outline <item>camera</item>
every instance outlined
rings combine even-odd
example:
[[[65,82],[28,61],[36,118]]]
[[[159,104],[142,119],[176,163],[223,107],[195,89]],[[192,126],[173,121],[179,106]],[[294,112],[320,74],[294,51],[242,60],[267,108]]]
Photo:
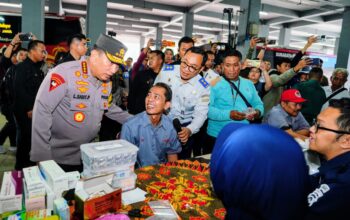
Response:
[[[320,58],[312,58],[312,62],[311,65],[313,66],[317,66],[321,65],[321,61]]]
[[[19,35],[19,39],[22,41],[28,41],[32,40],[33,35],[29,33],[25,33],[27,34],[21,34]]]
[[[248,66],[250,67],[254,67],[259,68],[261,63],[261,61],[259,60],[253,60],[247,59],[246,61]]]
[[[316,37],[317,41],[325,41],[326,40],[326,36],[324,35],[320,35]]]

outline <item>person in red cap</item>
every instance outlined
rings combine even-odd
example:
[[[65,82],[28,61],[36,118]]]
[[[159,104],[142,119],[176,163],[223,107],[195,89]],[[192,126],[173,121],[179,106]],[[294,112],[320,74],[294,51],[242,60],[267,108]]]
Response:
[[[264,119],[264,122],[272,126],[282,129],[295,138],[298,138],[304,140],[308,138],[309,134],[309,125],[300,111],[302,107],[302,103],[308,100],[301,97],[301,95],[299,91],[295,89],[290,89],[284,91],[281,96],[280,103],[272,108],[266,115]]]

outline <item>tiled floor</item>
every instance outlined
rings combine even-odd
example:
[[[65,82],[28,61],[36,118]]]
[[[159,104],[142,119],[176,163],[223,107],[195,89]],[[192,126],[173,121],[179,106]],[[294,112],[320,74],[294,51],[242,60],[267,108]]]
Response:
[[[5,171],[9,171],[14,169],[15,158],[15,154],[11,152],[8,151],[4,154],[0,154],[0,184],[1,182],[2,184],[3,172]],[[0,130],[6,122],[6,120],[3,115],[0,115]],[[8,138],[4,144],[4,145],[6,149],[9,147],[9,142]],[[1,184],[0,185],[1,187]]]

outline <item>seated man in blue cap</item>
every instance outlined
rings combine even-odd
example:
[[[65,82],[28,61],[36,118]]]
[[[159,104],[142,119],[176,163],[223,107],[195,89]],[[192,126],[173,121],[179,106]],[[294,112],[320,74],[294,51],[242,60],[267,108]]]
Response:
[[[122,43],[106,35],[101,34],[91,52],[91,56],[86,59],[64,63],[55,67],[44,79],[37,94],[33,111],[32,146],[30,156],[31,161],[37,162],[47,160],[55,160],[66,172],[78,170],[82,172],[82,168],[80,149],[81,144],[88,143],[94,140],[98,133],[103,115],[104,115],[123,124],[130,116],[129,114],[114,104],[109,103],[108,99],[111,93],[111,86],[110,77],[117,72],[118,64],[124,63],[123,59],[126,49]]]
[[[145,102],[146,110],[136,115],[123,125],[121,133],[121,139],[124,139],[139,147],[137,159],[137,165],[140,167],[162,163],[176,161],[178,158],[177,154],[181,152],[181,145],[177,137],[177,133],[170,118],[164,114],[170,107],[172,95],[172,91],[170,87],[164,83],[157,83],[149,89]]]
[[[319,153],[323,156],[325,160],[319,168],[319,172],[313,175],[311,179],[312,190],[308,197],[309,208],[306,220],[338,220],[350,218],[350,167],[350,98],[343,98],[341,99],[334,99],[329,101],[329,106],[318,115],[314,124],[310,129],[310,149]]]
[[[302,107],[302,103],[308,100],[302,98],[299,91],[295,89],[290,89],[284,91],[281,96],[280,104],[274,107],[268,112],[264,118],[264,122],[270,125],[281,129],[285,131],[293,137],[303,140],[307,139],[309,134],[309,127],[310,127],[308,123],[300,111]]]

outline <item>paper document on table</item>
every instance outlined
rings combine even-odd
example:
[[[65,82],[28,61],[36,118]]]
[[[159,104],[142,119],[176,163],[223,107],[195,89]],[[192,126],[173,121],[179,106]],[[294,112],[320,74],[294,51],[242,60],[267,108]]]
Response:
[[[144,201],[146,197],[144,196],[148,193],[138,188],[136,188],[136,189],[124,192],[122,192],[122,201],[123,205],[127,205],[139,202]]]

